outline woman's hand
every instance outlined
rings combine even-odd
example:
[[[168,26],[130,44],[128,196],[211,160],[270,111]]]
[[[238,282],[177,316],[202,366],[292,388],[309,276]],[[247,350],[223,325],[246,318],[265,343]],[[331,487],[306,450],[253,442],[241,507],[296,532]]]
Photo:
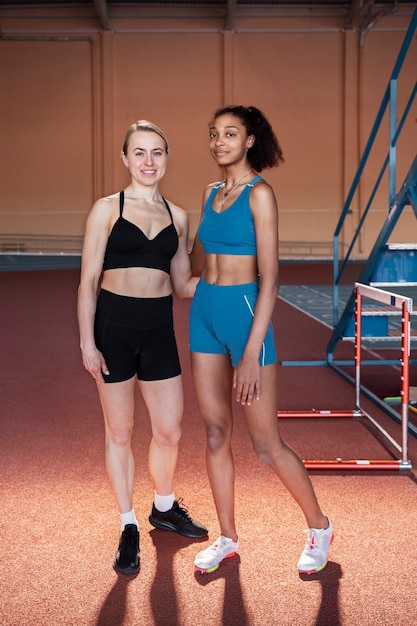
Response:
[[[243,405],[251,405],[254,399],[259,400],[261,396],[261,369],[258,358],[253,358],[243,357],[238,363],[234,370],[233,381],[233,388],[236,394],[235,397],[236,401]]]
[[[87,350],[82,350],[82,358],[83,364],[85,368],[99,384],[104,383],[103,373],[108,376],[109,372],[106,363],[102,354],[95,346]]]

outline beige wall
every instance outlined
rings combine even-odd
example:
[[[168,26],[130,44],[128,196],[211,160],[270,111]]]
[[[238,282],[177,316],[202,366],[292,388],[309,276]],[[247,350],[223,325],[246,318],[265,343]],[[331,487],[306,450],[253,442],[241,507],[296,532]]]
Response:
[[[287,158],[283,167],[263,173],[275,188],[280,206],[280,237],[283,242],[332,242],[334,230],[409,24],[412,10],[381,19],[361,40],[357,31],[343,31],[344,16],[295,13],[289,17],[270,9],[258,17],[243,16],[235,21],[234,31],[223,31],[223,19],[189,15],[154,18],[149,11],[112,18],[112,31],[100,32],[95,15],[67,9],[64,14],[22,13],[0,8],[0,68],[2,88],[0,98],[0,132],[2,143],[0,162],[0,233],[82,234],[88,210],[97,197],[116,191],[126,184],[126,175],[118,154],[127,125],[140,118],[149,118],[166,130],[171,146],[170,165],[161,190],[168,198],[188,210],[192,236],[197,224],[203,187],[221,176],[207,151],[207,124],[214,109],[226,103],[254,104],[263,110],[275,128]],[[388,149],[388,119],[360,187],[345,228],[344,239],[350,240]],[[388,196],[386,179],[354,254],[358,258],[367,255],[388,209]],[[416,153],[417,110],[415,102],[399,143],[397,188],[401,183]],[[415,81],[417,42],[415,37],[398,85],[400,115]],[[408,212],[395,231],[395,241],[417,241],[415,216]]]

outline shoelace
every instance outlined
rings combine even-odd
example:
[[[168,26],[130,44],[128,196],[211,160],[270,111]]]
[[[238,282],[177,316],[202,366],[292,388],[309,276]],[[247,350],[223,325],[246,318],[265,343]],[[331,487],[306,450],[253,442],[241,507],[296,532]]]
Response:
[[[218,540],[206,549],[205,552],[208,555],[213,556],[211,555],[216,555],[218,550],[221,549],[222,545],[222,541],[220,540]]]
[[[308,529],[303,532],[308,535],[307,537],[306,544],[306,548],[310,550],[314,550],[316,547],[316,535],[315,531],[311,529]]]
[[[137,550],[137,536],[134,534],[129,534],[131,533],[128,534],[123,536],[122,547],[123,548],[129,550]]]
[[[187,509],[183,504],[183,498],[180,498],[177,502],[177,508],[174,513],[180,517],[187,519],[188,521],[192,521],[192,519]],[[179,505],[181,504],[182,506]]]
[[[136,537],[130,536],[129,536],[125,542],[125,547],[129,549],[136,550],[137,550],[137,541]]]

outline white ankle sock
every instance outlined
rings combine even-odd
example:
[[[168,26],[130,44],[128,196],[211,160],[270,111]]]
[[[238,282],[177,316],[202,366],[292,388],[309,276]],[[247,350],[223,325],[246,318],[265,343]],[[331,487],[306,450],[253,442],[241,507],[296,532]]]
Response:
[[[126,525],[129,524],[135,524],[138,528],[139,526],[138,522],[137,520],[133,508],[131,511],[124,513],[120,513],[121,525],[121,530],[123,531]]]
[[[154,492],[154,504],[156,509],[161,512],[165,512],[171,509],[174,503],[175,499],[174,493],[169,495],[165,496],[160,495]]]

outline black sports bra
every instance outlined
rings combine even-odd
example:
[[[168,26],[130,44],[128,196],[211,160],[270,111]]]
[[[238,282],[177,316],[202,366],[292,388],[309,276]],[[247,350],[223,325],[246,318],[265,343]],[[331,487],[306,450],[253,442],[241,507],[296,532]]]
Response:
[[[120,191],[120,214],[112,229],[108,239],[103,266],[103,270],[133,267],[143,267],[157,269],[170,273],[170,263],[178,248],[178,235],[174,225],[172,215],[168,204],[163,197],[164,202],[171,219],[171,224],[164,228],[152,239],[148,239],[140,228],[122,216],[124,201],[124,192]]]

